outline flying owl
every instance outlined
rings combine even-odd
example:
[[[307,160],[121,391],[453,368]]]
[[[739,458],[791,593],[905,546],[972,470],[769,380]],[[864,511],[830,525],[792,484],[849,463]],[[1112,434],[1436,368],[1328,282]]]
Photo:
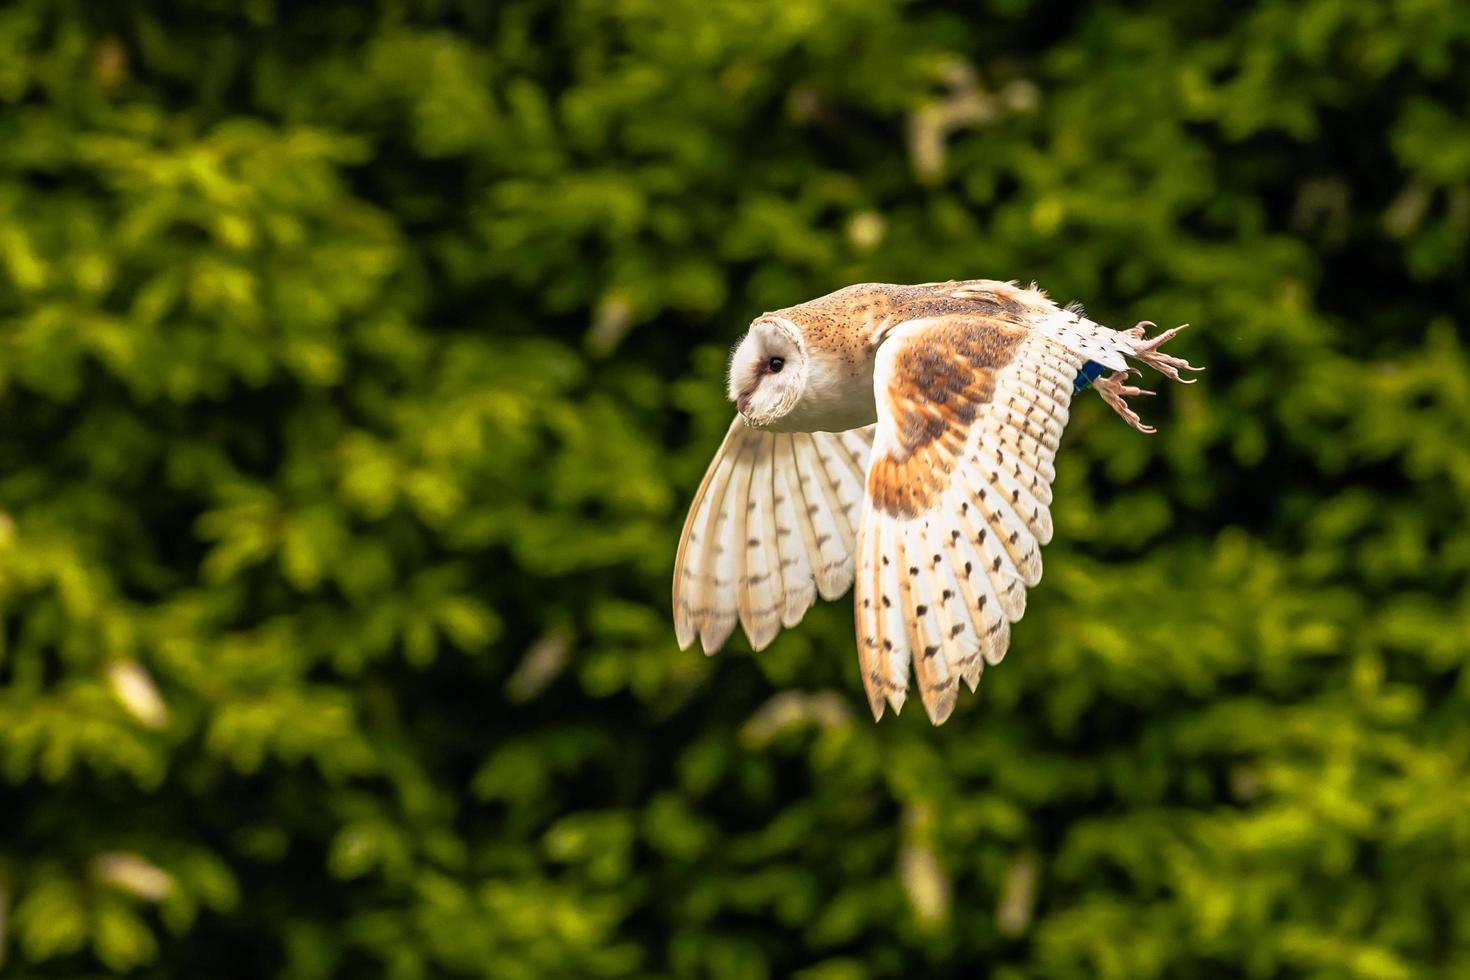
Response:
[[[907,697],[911,666],[927,715],[936,726],[951,715],[961,679],[974,691],[984,666],[1000,662],[1010,642],[1010,625],[1024,614],[1027,589],[1042,578],[1040,546],[1050,541],[1053,462],[1073,395],[1091,385],[1135,430],[1150,432],[1124,398],[1152,393],[1128,385],[1129,357],[1181,382],[1180,370],[1201,370],[1160,349],[1182,326],[1146,339],[1147,321],[1122,332],[1093,323],[1076,306],[1059,307],[1034,286],[976,279],[916,285],[860,284],[757,318],[731,355],[727,392],[739,411],[694,497],[679,543],[672,586],[675,629],[681,648],[699,639],[707,655],[718,651],[739,621],[756,651],[768,645],[783,626],[795,626],[818,596],[834,600],[855,583],[856,635],[861,675],[875,720],[891,705],[897,713]]]

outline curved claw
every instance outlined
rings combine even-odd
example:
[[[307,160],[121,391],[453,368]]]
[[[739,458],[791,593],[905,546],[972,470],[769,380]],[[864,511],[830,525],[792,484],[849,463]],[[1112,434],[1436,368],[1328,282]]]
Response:
[[[1114,372],[1096,381],[1094,387],[1105,402],[1136,430],[1149,435],[1156,431],[1154,427],[1145,425],[1124,399],[1128,397],[1144,395],[1154,396],[1154,392],[1123,384],[1132,369]]]
[[[1142,321],[1124,333],[1141,341],[1134,345],[1134,357],[1175,381],[1186,384],[1194,383],[1195,379],[1183,379],[1179,373],[1180,370],[1203,371],[1204,368],[1192,365],[1185,359],[1162,352],[1161,346],[1190,325],[1184,324],[1170,329],[1152,338],[1144,339],[1144,328],[1156,326],[1150,321]]]

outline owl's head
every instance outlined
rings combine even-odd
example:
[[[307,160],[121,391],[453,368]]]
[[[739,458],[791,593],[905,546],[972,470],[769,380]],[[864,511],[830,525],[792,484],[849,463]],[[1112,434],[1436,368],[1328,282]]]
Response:
[[[732,353],[728,378],[728,395],[750,426],[757,428],[768,427],[790,413],[800,399],[807,381],[808,355],[800,333],[795,324],[784,318],[768,314],[756,320]]]

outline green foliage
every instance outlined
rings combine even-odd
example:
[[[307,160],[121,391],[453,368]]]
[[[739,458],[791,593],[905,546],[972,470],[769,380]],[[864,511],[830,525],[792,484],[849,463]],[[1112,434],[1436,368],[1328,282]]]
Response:
[[[1464,287],[1470,226],[1470,9],[1455,0],[1324,0],[1077,6],[1052,0],[595,0],[72,3],[16,0],[0,12],[0,958],[26,975],[244,976],[865,978],[985,971],[998,977],[1346,976],[1379,979],[1470,974],[1470,302]],[[1110,324],[1194,322],[1179,349],[1210,372],[1142,407],[1161,435],[1139,438],[1089,396],[1076,407],[1059,462],[1055,542],[1008,661],[937,731],[915,709],[875,726],[865,717],[847,606],[825,605],[757,658],[741,644],[715,660],[675,649],[666,591],[682,511],[731,413],[720,386],[725,351],[751,316],[849,283],[977,277],[1032,279]]]

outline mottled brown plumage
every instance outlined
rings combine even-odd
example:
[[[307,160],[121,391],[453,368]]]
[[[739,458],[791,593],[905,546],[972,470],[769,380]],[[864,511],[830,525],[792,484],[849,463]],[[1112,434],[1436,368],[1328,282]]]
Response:
[[[994,395],[995,372],[1011,362],[1027,328],[1002,319],[978,320],[969,313],[941,314],[921,339],[904,347],[897,355],[885,397],[893,415],[896,443],[891,451],[873,459],[866,486],[876,508],[894,517],[913,517],[929,509],[948,485],[950,475],[964,455],[974,422]]]

